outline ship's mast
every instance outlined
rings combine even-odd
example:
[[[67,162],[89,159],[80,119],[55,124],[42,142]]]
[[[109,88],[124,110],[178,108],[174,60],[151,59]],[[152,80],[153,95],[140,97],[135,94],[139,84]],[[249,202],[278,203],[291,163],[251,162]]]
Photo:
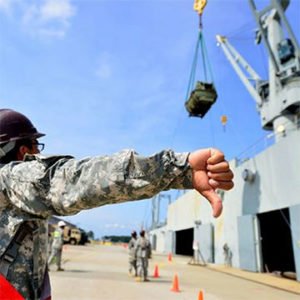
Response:
[[[273,130],[281,134],[276,134],[276,140],[278,140],[290,132],[299,129],[300,103],[300,52],[299,45],[284,13],[289,4],[289,0],[270,0],[270,5],[260,11],[257,10],[254,0],[249,0],[250,6],[255,18],[258,28],[256,39],[258,43],[262,40],[267,50],[269,58],[269,75],[267,80],[262,80],[246,61],[234,48],[225,37],[217,36],[217,39],[227,57],[253,98],[254,98],[261,116],[262,128],[269,130]],[[245,71],[250,76],[246,77]]]

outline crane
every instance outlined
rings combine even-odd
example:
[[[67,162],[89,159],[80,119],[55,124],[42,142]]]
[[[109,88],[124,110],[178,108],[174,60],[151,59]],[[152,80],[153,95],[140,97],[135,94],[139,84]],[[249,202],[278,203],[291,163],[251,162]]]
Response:
[[[285,11],[289,5],[290,0],[270,0],[270,4],[259,12],[257,9],[254,0],[248,0],[258,27],[256,34],[256,43],[263,41],[269,57],[269,77],[266,81],[262,79],[242,56],[229,42],[226,37],[219,35],[216,36],[217,41],[226,56],[236,72],[255,101],[261,117],[262,127],[267,130],[280,130],[285,133],[288,130],[295,130],[299,127],[300,107],[300,47],[285,15]]]

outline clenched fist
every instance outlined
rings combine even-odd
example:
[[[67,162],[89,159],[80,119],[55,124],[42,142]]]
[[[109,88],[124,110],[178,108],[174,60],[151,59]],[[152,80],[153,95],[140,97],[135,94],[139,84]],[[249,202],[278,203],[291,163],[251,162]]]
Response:
[[[234,185],[233,180],[233,172],[231,171],[228,163],[225,159],[224,155],[221,151],[217,149],[210,148],[200,150],[190,153],[188,160],[193,172],[193,185],[195,189],[209,201],[212,207],[213,211],[213,216],[217,217],[221,214],[222,210],[222,202],[219,196],[215,190],[218,189],[228,190],[232,189]]]

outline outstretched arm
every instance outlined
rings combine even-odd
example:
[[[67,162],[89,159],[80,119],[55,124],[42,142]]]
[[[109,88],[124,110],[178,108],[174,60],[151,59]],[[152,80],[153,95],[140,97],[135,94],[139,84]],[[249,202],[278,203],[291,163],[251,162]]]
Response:
[[[232,174],[222,152],[215,149],[204,149],[190,153],[175,153],[169,149],[148,157],[139,156],[133,150],[126,150],[110,156],[102,156],[76,160],[70,157],[42,157],[36,156],[28,157],[25,162],[17,162],[6,165],[0,170],[0,185],[4,193],[2,201],[3,205],[12,205],[29,214],[45,217],[52,215],[69,215],[77,213],[82,210],[109,204],[127,201],[150,198],[161,191],[171,189],[189,189],[194,188],[207,198],[213,208],[213,215],[216,217],[220,215],[222,208],[222,202],[215,192],[216,188],[228,190],[233,187]]]

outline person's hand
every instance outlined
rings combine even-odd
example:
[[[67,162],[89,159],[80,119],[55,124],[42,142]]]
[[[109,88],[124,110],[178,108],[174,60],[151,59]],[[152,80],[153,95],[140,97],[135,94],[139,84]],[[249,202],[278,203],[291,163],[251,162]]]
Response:
[[[218,189],[229,190],[234,187],[233,178],[233,174],[231,170],[227,161],[225,160],[224,155],[220,150],[214,149],[203,149],[190,153],[188,161],[192,169],[193,175],[193,185],[195,189],[209,201],[212,207],[213,211],[213,216],[217,217],[221,214],[222,210],[222,202],[219,196],[215,190]]]

